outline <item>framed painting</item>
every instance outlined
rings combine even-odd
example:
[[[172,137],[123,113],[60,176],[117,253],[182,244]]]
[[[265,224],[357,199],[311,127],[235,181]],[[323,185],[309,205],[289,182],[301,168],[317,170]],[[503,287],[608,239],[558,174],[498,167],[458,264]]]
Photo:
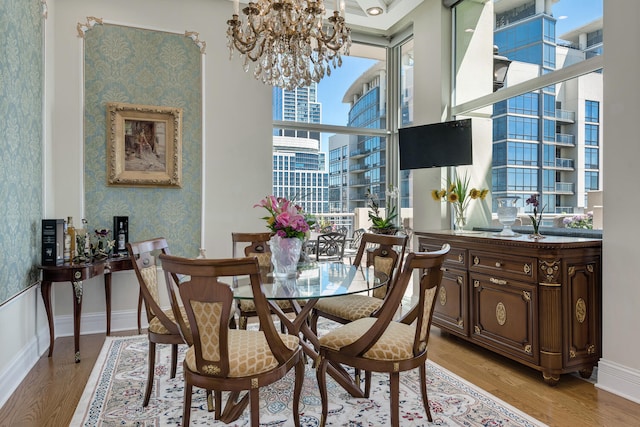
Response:
[[[182,109],[178,108],[119,103],[107,103],[107,182],[108,186],[165,187],[182,187],[182,182]]]

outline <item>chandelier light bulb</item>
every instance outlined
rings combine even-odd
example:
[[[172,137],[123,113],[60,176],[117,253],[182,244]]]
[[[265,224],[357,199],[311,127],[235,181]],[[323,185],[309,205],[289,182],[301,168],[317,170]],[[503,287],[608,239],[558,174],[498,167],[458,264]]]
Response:
[[[331,67],[335,68],[342,65],[342,55],[348,55],[351,44],[350,29],[345,25],[344,14],[344,1],[337,0],[333,14],[324,22],[325,9],[323,0],[260,0],[249,3],[240,13],[238,0],[234,0],[234,13],[228,23],[227,35],[230,58],[236,50],[244,60],[243,67],[248,72],[249,61],[254,62],[254,77],[266,84],[289,90],[309,85],[313,82],[318,82],[326,75],[331,75]]]

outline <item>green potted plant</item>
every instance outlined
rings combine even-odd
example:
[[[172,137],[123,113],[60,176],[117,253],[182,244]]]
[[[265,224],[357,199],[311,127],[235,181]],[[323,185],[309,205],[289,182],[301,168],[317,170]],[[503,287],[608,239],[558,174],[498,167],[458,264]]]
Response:
[[[389,191],[386,192],[387,202],[387,206],[384,218],[380,212],[379,201],[377,195],[373,194],[368,190],[367,191],[368,206],[369,208],[368,216],[371,221],[372,225],[370,229],[373,233],[380,234],[394,234],[398,231],[398,227],[396,223],[397,213],[397,208],[394,201],[398,196],[398,192],[397,188],[391,186]]]

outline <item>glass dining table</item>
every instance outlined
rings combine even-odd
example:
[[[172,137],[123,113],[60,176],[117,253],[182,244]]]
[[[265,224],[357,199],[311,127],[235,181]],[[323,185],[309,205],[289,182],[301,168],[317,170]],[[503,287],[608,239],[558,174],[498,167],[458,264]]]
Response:
[[[317,263],[313,262],[299,265],[296,276],[285,278],[275,277],[270,273],[262,274],[262,289],[273,313],[277,315],[286,328],[288,333],[305,339],[299,340],[305,353],[315,361],[318,356],[319,341],[317,335],[310,327],[307,321],[309,314],[319,299],[366,292],[387,284],[389,278],[385,273],[377,272],[371,267],[367,268],[336,262]],[[354,395],[360,394],[359,389],[352,385],[353,380],[344,372],[333,368],[328,371],[332,376]],[[253,294],[250,286],[239,281],[239,285],[234,290],[234,298],[241,299],[253,299]],[[295,316],[286,315],[276,302],[284,300],[289,301]]]

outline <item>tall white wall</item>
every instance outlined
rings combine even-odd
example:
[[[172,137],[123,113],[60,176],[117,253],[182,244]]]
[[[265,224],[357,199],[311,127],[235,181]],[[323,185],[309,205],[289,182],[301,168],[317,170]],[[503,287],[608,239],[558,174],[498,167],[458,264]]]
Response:
[[[635,0],[620,0],[616,2],[604,1],[605,52],[604,57],[604,169],[606,173],[603,195],[607,213],[604,217],[603,260],[603,357],[599,364],[597,386],[623,396],[640,403],[640,342],[637,338],[636,326],[640,324],[640,290],[637,267],[640,232],[635,216],[640,210],[640,198],[636,196],[639,177],[640,146],[637,142],[637,123],[640,116],[640,86],[636,80],[640,72],[640,57],[617,47],[628,45],[629,41],[640,40],[640,28],[637,24],[637,19],[640,14],[640,3]]]

